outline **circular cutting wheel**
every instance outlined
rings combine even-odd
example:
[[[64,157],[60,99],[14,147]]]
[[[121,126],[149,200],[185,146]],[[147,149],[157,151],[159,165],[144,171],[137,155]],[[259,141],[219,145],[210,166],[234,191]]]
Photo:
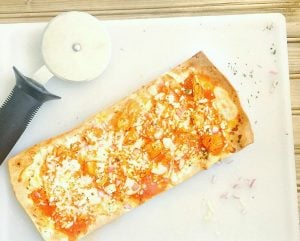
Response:
[[[49,23],[45,30],[42,42],[42,53],[46,66],[52,73],[54,75],[61,79],[73,81],[87,81],[97,78],[105,69],[109,63],[111,52],[111,45],[108,33],[106,31],[98,19],[86,13],[80,12],[67,12],[59,15],[49,22]]]

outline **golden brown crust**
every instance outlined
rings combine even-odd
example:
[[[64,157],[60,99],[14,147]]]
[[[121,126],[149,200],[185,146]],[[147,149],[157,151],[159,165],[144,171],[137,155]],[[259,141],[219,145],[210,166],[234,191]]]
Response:
[[[32,164],[34,155],[43,147],[53,145],[62,138],[76,134],[88,126],[97,118],[101,115],[97,114],[90,118],[76,128],[70,131],[36,145],[28,149],[8,161],[9,169],[11,181],[17,198],[21,204],[33,221],[38,230],[41,232],[45,240],[51,241],[58,240],[67,240],[67,236],[53,227],[53,234],[46,236],[43,232],[43,228],[48,221],[48,218],[41,213],[38,208],[34,206],[30,198],[28,197],[27,188],[29,181],[28,179],[20,179],[21,174],[26,168]],[[209,76],[213,85],[221,87],[226,90],[238,109],[239,119],[238,129],[234,136],[239,144],[236,149],[238,150],[253,142],[253,135],[248,117],[243,110],[236,92],[225,76],[221,74],[218,70],[201,51],[187,61],[180,65],[164,75],[163,76],[167,78],[173,78],[169,75],[173,73],[179,76],[183,75],[186,69],[195,69],[205,75]],[[111,221],[126,212],[124,208],[120,212],[110,216],[99,216],[94,224],[90,225],[88,228],[88,233]],[[102,112],[108,114],[112,113],[117,109],[122,109],[123,104],[137,92],[133,94]],[[196,173],[203,169],[202,167],[198,166],[197,167],[191,168],[189,173],[179,179],[176,184],[180,183]],[[223,156],[211,157],[208,164],[204,168],[207,168],[227,155]],[[154,81],[143,87],[140,91],[152,85]]]

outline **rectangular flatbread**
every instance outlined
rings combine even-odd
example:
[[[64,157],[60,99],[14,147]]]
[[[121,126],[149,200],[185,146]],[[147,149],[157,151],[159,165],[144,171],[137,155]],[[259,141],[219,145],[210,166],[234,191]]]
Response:
[[[75,129],[45,141],[28,149],[9,160],[9,169],[12,185],[18,200],[32,220],[45,241],[74,241],[136,207],[162,192],[182,182],[196,173],[209,167],[220,160],[238,151],[253,142],[253,135],[249,121],[241,106],[237,93],[229,82],[208,59],[203,53],[199,52],[195,56],[144,86],[126,98],[88,119]]]

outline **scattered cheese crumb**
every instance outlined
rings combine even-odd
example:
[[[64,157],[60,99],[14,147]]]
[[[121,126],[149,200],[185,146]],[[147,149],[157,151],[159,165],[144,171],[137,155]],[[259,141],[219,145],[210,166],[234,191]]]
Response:
[[[158,163],[158,165],[154,167],[153,167],[151,172],[158,175],[161,175],[167,172],[168,168],[162,164],[160,163]]]
[[[163,138],[163,143],[165,147],[165,148],[170,149],[171,152],[175,151],[176,147],[171,138]]]
[[[213,133],[215,134],[219,132],[219,128],[217,126],[213,126],[212,130],[212,134]]]
[[[111,194],[115,192],[116,191],[116,187],[115,184],[111,184],[107,186],[103,189],[107,192],[105,193]]]
[[[160,129],[156,132],[155,131],[154,138],[156,139],[160,139],[163,135],[163,131],[164,130]]]
[[[202,104],[205,103],[207,103],[209,101],[205,98],[203,98],[198,101],[198,102]]]
[[[154,96],[157,95],[157,90],[155,85],[153,85],[148,88],[150,94]]]

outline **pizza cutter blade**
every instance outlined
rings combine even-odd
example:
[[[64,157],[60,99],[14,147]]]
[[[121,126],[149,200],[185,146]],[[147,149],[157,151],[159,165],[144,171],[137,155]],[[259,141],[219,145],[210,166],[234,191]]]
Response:
[[[3,162],[43,103],[50,100],[59,99],[60,97],[48,92],[43,85],[54,76],[60,79],[77,82],[93,80],[103,73],[109,62],[111,53],[111,46],[109,36],[102,24],[95,17],[83,12],[69,12],[58,15],[50,21],[44,31],[41,48],[44,61],[44,65],[34,73],[32,78],[27,77],[22,74],[14,67],[13,68],[16,78],[16,82],[15,86],[0,109],[0,165]]]

